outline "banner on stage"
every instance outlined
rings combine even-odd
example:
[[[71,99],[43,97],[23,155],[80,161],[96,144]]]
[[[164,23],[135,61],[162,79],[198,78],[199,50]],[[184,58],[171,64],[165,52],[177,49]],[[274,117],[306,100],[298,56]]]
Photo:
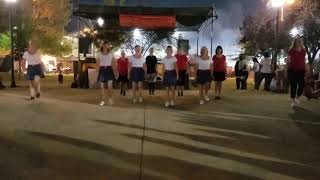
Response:
[[[123,14],[121,15],[120,16],[120,25],[123,27],[138,27],[147,29],[156,28],[175,28],[176,26],[176,16],[166,16],[146,15],[137,15]]]

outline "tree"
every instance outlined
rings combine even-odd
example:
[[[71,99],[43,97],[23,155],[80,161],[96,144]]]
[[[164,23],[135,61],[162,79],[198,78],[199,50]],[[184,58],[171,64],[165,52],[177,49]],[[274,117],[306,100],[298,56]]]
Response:
[[[297,1],[291,8],[286,10],[285,15],[285,21],[281,23],[279,35],[279,48],[286,52],[290,46],[290,42],[294,39],[290,35],[290,30],[294,27],[299,27],[303,30],[301,35],[304,40],[308,56],[308,60],[312,63],[315,59],[317,54],[320,50],[320,0],[304,0],[302,1]],[[248,17],[244,19],[243,27],[241,27],[242,37],[239,43],[244,47],[246,54],[254,55],[256,52],[265,50],[266,47],[272,48],[274,41],[274,29],[275,29],[272,17],[272,14],[270,17],[270,11],[272,10],[263,9],[260,13],[252,17]]]
[[[273,49],[275,40],[275,18],[274,11],[270,11],[270,9],[264,8],[259,11],[255,16],[249,16],[245,18],[242,26],[240,29],[242,36],[240,40],[240,44],[245,51],[246,54],[250,55],[254,55],[258,53]],[[291,39],[290,40],[289,32],[292,26],[290,23],[292,21],[285,21],[281,26],[278,36],[279,40],[278,48],[285,51],[288,50]]]
[[[116,5],[117,1],[116,3],[116,0],[104,0],[104,3],[107,5]],[[121,7],[125,2],[126,0],[118,0],[118,3]]]
[[[142,54],[145,55],[148,50],[152,45],[159,44],[167,43],[172,44],[173,42],[173,37],[174,31],[172,30],[150,30],[146,31],[140,31],[141,35],[138,36],[140,37],[135,37],[134,32],[132,31],[127,34],[127,38],[125,41],[124,46],[125,48],[133,53],[134,52],[134,48],[136,45],[140,45],[141,46]]]
[[[313,63],[316,57],[316,56],[320,50],[320,1],[318,0],[304,0],[303,2],[299,2],[297,5],[296,12],[294,15],[297,20],[296,21],[295,25],[301,27],[302,27],[303,31],[302,32],[302,37],[304,40],[308,56],[309,63]]]
[[[64,27],[68,24],[71,13],[70,11],[71,7],[70,2],[63,0],[38,0],[36,1],[32,1],[32,10],[33,8],[32,20],[34,27],[32,33],[32,38],[36,38],[38,40],[43,51],[49,54],[53,54],[58,55],[60,54],[57,47],[61,46],[61,43],[63,39],[64,33]],[[38,39],[37,37],[40,33],[40,37]]]
[[[20,49],[24,50],[27,46],[30,39],[36,40],[39,44],[40,49],[45,53],[53,55],[60,56],[65,53],[66,50],[71,51],[69,48],[64,49],[63,43],[64,27],[68,24],[71,13],[71,5],[69,1],[61,0],[25,0],[18,4],[17,9],[17,15],[15,19],[16,24],[17,28],[17,35],[15,41]]]
[[[11,43],[11,39],[8,32],[4,33],[1,33],[0,36],[0,53],[1,55],[8,54],[9,50],[10,52]]]

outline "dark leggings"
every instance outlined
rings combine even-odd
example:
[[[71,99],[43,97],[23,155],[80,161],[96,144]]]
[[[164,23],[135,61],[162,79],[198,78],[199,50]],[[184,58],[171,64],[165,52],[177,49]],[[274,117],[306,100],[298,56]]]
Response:
[[[265,79],[265,81],[264,90],[269,91],[270,89],[270,85],[272,80],[273,74],[271,73],[260,73],[258,76],[255,86],[255,89],[258,90],[260,86],[263,79]]]
[[[302,95],[304,87],[304,83],[305,71],[289,71],[288,74],[290,82],[291,90],[291,98],[293,99]]]
[[[247,88],[247,77],[244,77],[240,78],[236,78],[236,85],[238,90],[242,89],[240,90],[246,90]]]
[[[155,88],[155,83],[148,83],[149,87],[149,94],[154,94]]]

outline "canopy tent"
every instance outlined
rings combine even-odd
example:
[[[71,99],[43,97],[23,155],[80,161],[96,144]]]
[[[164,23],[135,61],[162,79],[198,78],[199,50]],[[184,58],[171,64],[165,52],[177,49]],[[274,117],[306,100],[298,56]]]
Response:
[[[205,27],[211,27],[211,55],[213,52],[213,23],[218,17],[212,3],[204,4],[200,6],[196,7],[189,6],[185,4],[180,7],[172,6],[168,3],[165,3],[167,7],[161,6],[153,6],[153,4],[146,4],[146,6],[140,5],[132,6],[108,6],[100,0],[96,0],[94,3],[87,1],[79,1],[75,6],[73,12],[74,16],[95,21],[99,18],[104,18],[104,24],[102,28],[105,30],[129,30],[139,28],[147,30],[170,29],[170,30],[174,29],[178,31],[192,31],[197,32],[197,54],[199,49],[199,32]],[[151,24],[151,26],[145,26]]]
[[[132,15],[155,16],[174,16],[176,20],[176,27],[173,28],[182,31],[198,31],[204,23],[211,19],[213,20],[217,19],[217,15],[214,8],[212,4],[208,4],[208,6],[200,7],[154,7],[132,6],[110,6],[89,4],[85,4],[80,2],[77,7],[73,13],[75,16],[82,17],[88,19],[95,20],[99,17],[105,18],[105,28],[112,30],[128,29],[128,27],[123,27],[120,23],[120,15]]]

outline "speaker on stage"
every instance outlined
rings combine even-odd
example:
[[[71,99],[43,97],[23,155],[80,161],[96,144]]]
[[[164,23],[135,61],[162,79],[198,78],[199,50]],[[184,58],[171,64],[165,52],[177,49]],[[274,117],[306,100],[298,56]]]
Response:
[[[93,38],[87,37],[82,37],[84,38],[79,38],[79,53],[87,54],[91,54],[92,52],[91,53],[92,48],[91,50],[91,45],[93,41]]]

